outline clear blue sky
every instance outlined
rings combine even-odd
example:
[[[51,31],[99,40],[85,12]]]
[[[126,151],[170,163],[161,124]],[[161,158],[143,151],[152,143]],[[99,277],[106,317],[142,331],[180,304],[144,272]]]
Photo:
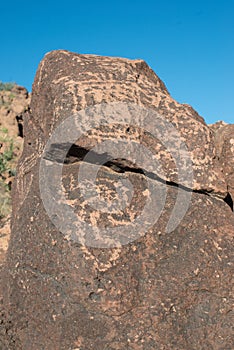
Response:
[[[25,1],[1,1],[0,6],[1,35],[0,48],[1,53],[0,66],[0,81],[14,81],[30,90],[38,64],[46,52],[56,49],[65,49],[79,53],[86,53],[144,59],[153,69],[165,83],[171,94],[177,101],[191,104],[205,119],[209,124],[221,119],[234,124],[234,0],[182,0],[108,1],[95,1],[91,0],[81,1]]]

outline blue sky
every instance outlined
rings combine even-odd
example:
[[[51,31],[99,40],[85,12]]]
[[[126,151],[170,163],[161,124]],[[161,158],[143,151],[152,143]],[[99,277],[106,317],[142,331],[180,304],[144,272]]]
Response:
[[[172,96],[180,102],[191,104],[205,119],[209,124],[221,119],[234,124],[234,0],[213,1],[209,0],[186,0],[125,1],[121,0],[115,1],[76,1],[68,0],[63,2],[42,0],[38,2],[10,0],[0,2],[1,37],[0,48],[0,81],[14,81],[30,90],[38,64],[46,52],[56,49],[65,49],[79,53],[86,53],[133,58],[142,58],[148,63],[164,82]]]

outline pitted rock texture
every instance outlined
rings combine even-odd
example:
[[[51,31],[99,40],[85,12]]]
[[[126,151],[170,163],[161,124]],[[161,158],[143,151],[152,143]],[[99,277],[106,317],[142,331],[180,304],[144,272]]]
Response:
[[[43,144],[57,124],[73,113],[92,105],[103,103],[109,103],[118,101],[134,103],[141,106],[152,108],[167,121],[172,123],[181,135],[181,140],[186,142],[193,164],[194,180],[193,189],[213,192],[222,197],[226,197],[227,187],[215,158],[213,134],[202,118],[189,106],[180,104],[172,99],[163,83],[143,60],[134,60],[74,54],[66,51],[54,51],[45,56],[38,69],[33,88],[32,104],[33,116],[30,120],[36,129],[40,128],[42,135],[41,143],[33,146],[35,150]],[[165,171],[165,180],[176,181],[171,162],[164,161]],[[165,158],[165,151],[159,148],[156,153],[158,159]],[[99,138],[95,130],[93,137],[96,142]],[[137,137],[147,138],[147,135],[138,135]],[[106,135],[102,131],[102,139]],[[152,145],[154,149],[159,145]],[[43,120],[40,118],[43,112]],[[88,141],[91,143],[91,136]]]
[[[217,157],[221,166],[224,177],[226,181],[228,187],[228,191],[232,197],[232,201],[234,201],[234,124],[224,125],[226,124],[221,124],[219,128],[216,127],[216,123],[212,127],[215,133],[215,144],[217,153]]]
[[[234,345],[232,330],[233,316],[233,247],[234,217],[230,207],[223,199],[227,193],[227,185],[216,156],[213,132],[190,106],[178,104],[171,98],[162,82],[143,61],[81,55],[74,54],[66,51],[56,51],[46,55],[39,67],[33,87],[31,111],[25,119],[25,138],[24,151],[19,164],[13,195],[14,200],[11,237],[7,260],[3,276],[4,302],[0,332],[2,349],[45,350],[93,350],[144,350],[167,349],[209,350],[232,349]],[[108,227],[120,227],[123,237],[128,234],[126,228],[142,211],[149,201],[149,187],[154,184],[157,190],[158,199],[148,211],[156,214],[160,206],[161,189],[166,188],[167,193],[164,206],[159,219],[129,243],[110,248],[92,247],[74,240],[70,234],[64,235],[62,224],[59,230],[50,219],[43,203],[39,186],[40,179],[40,163],[42,159],[49,164],[59,163],[64,144],[54,144],[47,153],[43,153],[46,142],[59,124],[79,110],[101,103],[111,103],[120,101],[131,103],[154,110],[176,127],[191,153],[194,171],[194,182],[191,188],[184,186],[179,190],[173,161],[165,148],[138,127],[101,126],[89,132],[72,145],[64,160],[62,175],[62,191],[77,217],[91,227],[99,227],[103,231]],[[115,137],[121,139],[122,135],[143,143],[156,154],[156,160],[161,162],[166,177],[161,179],[161,173],[148,173],[125,159],[108,160],[102,165],[104,154],[97,154],[87,162],[84,157],[97,141],[106,140]],[[96,193],[108,205],[113,201],[126,202],[127,206],[118,212],[102,211],[90,205],[90,198],[83,196],[77,175],[84,163],[90,166],[84,188],[89,189],[89,173],[97,170]],[[191,194],[188,211],[178,226],[170,233],[166,228],[179,192]],[[132,183],[133,194],[130,202],[126,188],[120,184],[128,180]],[[85,238],[89,233],[81,230],[76,233]],[[69,219],[64,212],[61,218],[65,225]],[[54,180],[54,191],[59,191]],[[56,206],[56,195],[53,200]]]

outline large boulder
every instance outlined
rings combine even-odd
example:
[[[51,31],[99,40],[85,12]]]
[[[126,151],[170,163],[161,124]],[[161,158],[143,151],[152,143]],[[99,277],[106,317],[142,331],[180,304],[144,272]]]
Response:
[[[39,66],[33,86],[31,109],[25,121],[25,143],[14,186],[12,232],[3,279],[4,289],[4,306],[2,326],[2,348],[30,350],[47,349],[75,350],[134,349],[138,350],[173,349],[233,349],[232,329],[233,245],[234,218],[229,201],[226,180],[216,156],[213,132],[190,106],[180,104],[172,99],[163,83],[143,61],[75,54],[65,51],[55,51],[46,55]]]

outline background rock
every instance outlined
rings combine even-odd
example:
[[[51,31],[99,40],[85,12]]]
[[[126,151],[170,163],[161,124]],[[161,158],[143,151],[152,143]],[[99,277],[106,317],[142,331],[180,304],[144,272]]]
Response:
[[[3,278],[4,294],[3,320],[1,330],[3,348],[28,350],[49,349],[93,349],[97,350],[124,349],[148,350],[159,349],[232,349],[234,344],[232,332],[233,250],[233,237],[234,217],[230,207],[224,200],[227,194],[226,180],[216,155],[214,133],[190,106],[179,104],[171,98],[163,83],[143,61],[79,55],[64,51],[56,51],[46,55],[38,69],[33,87],[31,109],[24,118],[25,128],[24,150],[19,163],[13,194],[12,234]],[[90,162],[90,170],[99,168],[97,190],[106,202],[110,201],[120,180],[129,179],[133,185],[134,195],[128,208],[118,215],[111,213],[97,213],[80,194],[80,190],[76,177],[82,163],[82,150],[89,151],[97,141],[129,135],[129,130],[100,127],[79,140],[67,154],[62,176],[64,191],[75,212],[87,222],[101,227],[122,225],[124,235],[126,225],[140,212],[149,199],[147,190],[150,183],[157,184],[159,200],[162,186],[167,188],[166,202],[159,220],[147,231],[127,245],[106,249],[82,245],[60,232],[50,220],[43,205],[39,188],[39,166],[44,147],[50,135],[63,120],[83,108],[100,103],[110,103],[117,101],[130,102],[153,109],[176,127],[191,153],[194,173],[194,181],[191,188],[184,187],[181,191],[191,193],[191,201],[187,212],[180,224],[173,232],[167,232],[166,227],[177,199],[178,189],[176,167],[166,149],[160,146],[160,140],[151,140],[148,134],[136,128],[130,128],[130,138],[141,141],[156,153],[155,157],[163,167],[166,184],[138,169],[135,164],[121,159],[103,166]],[[47,155],[53,159],[62,150],[58,146]],[[157,213],[160,200],[151,207]]]
[[[30,96],[25,88],[11,83],[0,83],[0,266],[2,265],[7,248],[10,235],[11,198],[11,186],[16,170],[16,166],[23,149],[23,115],[29,106],[30,100]]]

